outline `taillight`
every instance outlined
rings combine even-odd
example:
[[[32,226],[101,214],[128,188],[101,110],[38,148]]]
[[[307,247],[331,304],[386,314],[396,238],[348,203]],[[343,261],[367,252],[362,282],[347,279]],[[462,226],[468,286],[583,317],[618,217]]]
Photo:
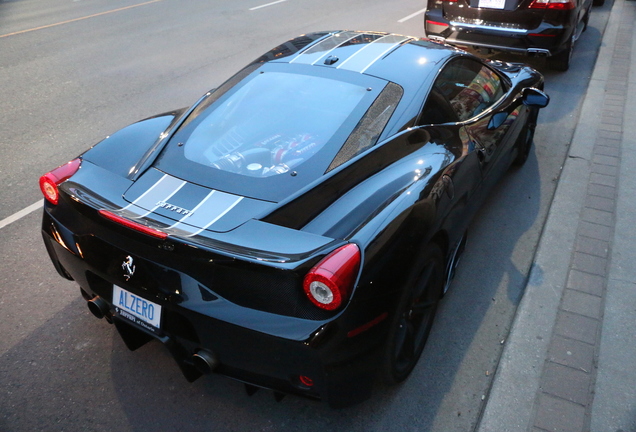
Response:
[[[427,26],[435,26],[443,28],[449,27],[449,24],[430,20],[427,20],[425,21]]]
[[[575,9],[576,5],[575,0],[534,0],[528,8],[539,9],[566,10],[570,10]]]
[[[104,217],[112,221],[145,234],[150,235],[157,238],[164,239],[168,237],[168,234],[164,232],[148,226],[135,222],[115,214],[109,211],[105,210],[99,210],[99,214]]]
[[[40,177],[39,182],[40,188],[45,198],[53,205],[57,205],[59,200],[59,193],[58,186],[72,176],[79,170],[81,163],[81,159],[77,158],[63,165]]]
[[[349,298],[355,282],[360,265],[360,251],[357,245],[352,243],[341,247],[332,252],[311,269],[304,279],[303,288],[308,298],[318,307],[327,310],[335,310],[344,302]]]

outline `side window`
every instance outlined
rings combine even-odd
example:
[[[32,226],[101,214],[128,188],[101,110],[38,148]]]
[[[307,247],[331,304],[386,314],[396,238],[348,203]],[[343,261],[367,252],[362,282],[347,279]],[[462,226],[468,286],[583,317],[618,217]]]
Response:
[[[440,119],[449,118],[447,111],[448,107],[439,101],[440,96],[447,101],[455,115],[457,120],[448,119],[442,122],[457,121],[464,121],[476,116],[499,101],[506,91],[505,84],[495,71],[475,60],[464,58],[450,62],[438,76],[423,110],[421,123],[440,123]]]
[[[459,120],[455,111],[448,101],[438,89],[434,86],[429,95],[421,114],[419,122],[420,125],[449,123],[459,121]]]

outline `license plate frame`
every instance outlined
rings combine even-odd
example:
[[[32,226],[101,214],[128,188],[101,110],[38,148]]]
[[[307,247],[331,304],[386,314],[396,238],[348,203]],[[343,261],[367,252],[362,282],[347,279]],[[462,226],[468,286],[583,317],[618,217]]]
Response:
[[[161,329],[162,315],[162,306],[143,297],[135,294],[115,284],[113,284],[113,292],[112,303],[116,313],[121,317],[126,319],[136,324],[141,327],[154,333]]]
[[[478,3],[478,7],[482,8],[497,9],[501,10],[505,8],[505,0],[479,0]]]

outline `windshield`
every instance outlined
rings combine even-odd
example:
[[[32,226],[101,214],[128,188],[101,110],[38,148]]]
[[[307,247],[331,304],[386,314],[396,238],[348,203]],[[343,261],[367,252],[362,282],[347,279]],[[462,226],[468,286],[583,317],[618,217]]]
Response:
[[[257,75],[220,104],[215,109],[201,115],[188,127],[193,129],[184,145],[184,156],[191,161],[221,170],[253,177],[265,177],[286,173],[315,155],[332,137],[367,93],[366,88],[353,84],[322,77],[276,72],[265,72]]]

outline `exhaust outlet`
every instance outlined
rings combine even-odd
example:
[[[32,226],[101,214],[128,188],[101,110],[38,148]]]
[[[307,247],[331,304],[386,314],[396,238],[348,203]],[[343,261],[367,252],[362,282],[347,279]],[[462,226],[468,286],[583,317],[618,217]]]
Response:
[[[192,356],[192,360],[197,370],[203,374],[209,374],[219,365],[219,361],[217,357],[213,353],[204,350],[200,350]]]
[[[98,296],[95,297],[88,301],[87,304],[90,311],[97,318],[101,319],[110,315],[110,310],[108,305],[105,300]]]

